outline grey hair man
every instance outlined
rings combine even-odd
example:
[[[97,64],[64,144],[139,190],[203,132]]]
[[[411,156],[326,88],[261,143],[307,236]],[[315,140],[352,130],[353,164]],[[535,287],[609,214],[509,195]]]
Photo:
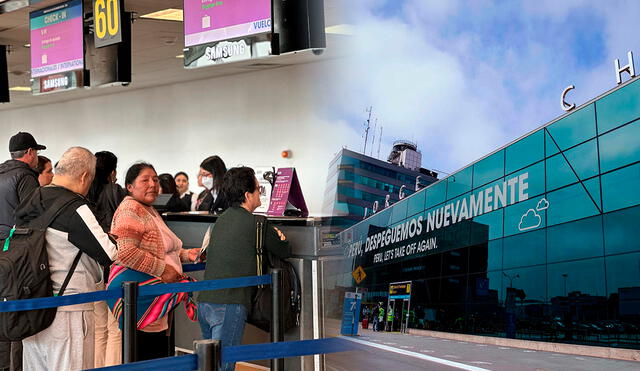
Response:
[[[47,148],[38,143],[30,133],[20,132],[10,138],[9,145],[10,159],[0,165],[0,241],[5,240],[15,223],[15,208],[24,200],[39,186],[37,172],[33,169],[37,166],[38,156],[38,151]],[[13,370],[20,369],[22,356],[20,342],[9,343],[0,341],[0,369],[10,368]]]
[[[104,232],[88,205],[86,197],[94,177],[96,158],[90,151],[81,147],[72,147],[63,154],[56,167],[52,184],[37,189],[16,211],[17,226],[28,226],[29,222],[41,215],[60,197],[71,199],[46,231],[46,244],[54,293],[57,294],[73,263],[78,258],[78,263],[65,290],[64,295],[91,292],[104,279],[101,266],[110,265],[116,254],[115,242]],[[93,303],[85,303],[58,308],[55,320],[50,327],[37,334],[23,340],[23,367],[24,371],[35,370],[69,370],[94,368],[94,320]]]

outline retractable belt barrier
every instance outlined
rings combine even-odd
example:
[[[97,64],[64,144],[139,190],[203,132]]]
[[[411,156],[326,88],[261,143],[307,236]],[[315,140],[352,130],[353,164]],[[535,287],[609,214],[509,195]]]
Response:
[[[156,296],[168,293],[173,293],[223,289],[249,287],[260,285],[267,285],[271,284],[271,275],[263,275],[215,280],[181,283],[161,284],[139,287],[139,296]],[[56,307],[122,298],[123,294],[122,288],[110,288],[112,289],[85,293],[42,298],[7,301],[0,301],[0,312],[6,312],[21,311]]]
[[[196,342],[196,354],[163,358],[95,369],[92,371],[123,371],[146,370],[154,368],[161,370],[182,371],[198,370],[203,371],[217,371],[222,363],[303,356],[333,353],[357,350],[360,346],[356,343],[337,337],[321,339],[245,345],[231,346],[220,349],[219,341],[208,341]]]
[[[269,275],[242,277],[194,282],[162,284],[139,287],[137,282],[124,282],[122,287],[93,292],[52,297],[0,302],[0,312],[21,311],[56,307],[122,298],[124,303],[123,325],[123,365],[102,368],[98,370],[144,370],[156,367],[173,371],[188,370],[217,371],[222,363],[254,360],[271,359],[271,371],[280,371],[284,369],[283,358],[346,351],[355,349],[354,343],[340,338],[333,338],[284,342],[282,327],[281,288],[280,269],[272,269]],[[136,312],[137,298],[145,296],[158,296],[163,294],[249,287],[261,285],[272,285],[272,310],[271,343],[234,346],[223,348],[218,340],[203,340],[194,342],[196,354],[137,362],[136,335]],[[204,264],[184,265],[186,271],[194,271],[204,269]]]

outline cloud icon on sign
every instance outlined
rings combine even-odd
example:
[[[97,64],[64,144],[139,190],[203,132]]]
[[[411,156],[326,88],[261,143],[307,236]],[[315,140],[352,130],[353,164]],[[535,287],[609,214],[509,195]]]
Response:
[[[539,211],[546,210],[549,206],[549,202],[544,198],[542,198],[538,203],[536,207],[536,210]]]
[[[529,209],[521,218],[520,222],[518,226],[520,231],[524,231],[536,228],[541,225],[541,219],[540,215],[538,215],[534,209]]]

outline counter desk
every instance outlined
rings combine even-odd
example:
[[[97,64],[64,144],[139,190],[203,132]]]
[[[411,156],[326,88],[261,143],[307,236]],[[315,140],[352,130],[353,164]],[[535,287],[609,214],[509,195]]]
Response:
[[[322,270],[318,263],[325,259],[342,253],[335,243],[335,235],[326,218],[312,217],[299,218],[293,217],[268,217],[269,221],[284,233],[291,244],[292,256],[287,260],[292,263],[300,278],[302,307],[300,317],[300,326],[285,333],[284,341],[317,339],[323,337],[322,282]],[[164,213],[163,217],[169,227],[183,242],[183,248],[201,248],[207,229],[215,223],[218,215],[187,212],[183,213]],[[175,324],[175,345],[177,350],[185,352],[192,349],[194,340],[202,339],[198,322],[192,322],[187,319],[183,307],[176,309]],[[323,370],[323,356],[313,356],[285,359],[285,370]],[[242,344],[270,342],[269,334],[247,324]],[[198,271],[189,273],[194,279],[203,280],[204,271]],[[268,365],[268,360],[259,364]]]

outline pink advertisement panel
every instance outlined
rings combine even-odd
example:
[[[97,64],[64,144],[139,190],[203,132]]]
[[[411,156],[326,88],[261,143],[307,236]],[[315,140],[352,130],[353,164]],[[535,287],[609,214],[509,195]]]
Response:
[[[271,19],[271,0],[184,0],[184,17],[185,47],[235,38],[243,37],[256,34],[270,32],[272,28]]]

